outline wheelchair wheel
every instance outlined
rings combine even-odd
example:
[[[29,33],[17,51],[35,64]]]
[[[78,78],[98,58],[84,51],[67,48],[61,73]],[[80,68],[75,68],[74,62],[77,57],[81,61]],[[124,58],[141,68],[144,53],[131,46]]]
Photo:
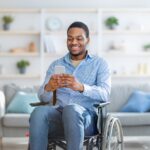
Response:
[[[116,118],[113,117],[109,115],[106,120],[106,125],[105,123],[104,130],[102,144],[102,150],[123,150],[123,134],[122,127],[120,121]]]

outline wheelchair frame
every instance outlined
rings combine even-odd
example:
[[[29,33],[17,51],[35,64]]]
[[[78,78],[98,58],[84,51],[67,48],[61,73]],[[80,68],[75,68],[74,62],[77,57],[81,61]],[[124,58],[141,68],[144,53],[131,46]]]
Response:
[[[98,119],[97,124],[98,134],[91,136],[85,136],[84,141],[84,143],[83,143],[86,148],[86,150],[93,150],[93,148],[97,148],[97,150],[122,150],[124,149],[123,138],[123,133],[121,124],[118,118],[116,118],[107,113],[106,106],[111,102],[102,102],[99,104],[94,104],[94,106],[98,111]],[[56,150],[57,146],[64,150],[66,150],[66,143],[64,139],[57,137],[59,138],[52,138],[54,139],[49,138],[48,141],[48,146],[47,150]],[[49,103],[49,102],[40,102],[36,103],[32,103],[29,105],[33,106],[37,106],[50,104]],[[56,101],[56,91],[54,91],[53,94],[53,105],[55,105]],[[30,146],[28,146],[28,150],[30,150]]]

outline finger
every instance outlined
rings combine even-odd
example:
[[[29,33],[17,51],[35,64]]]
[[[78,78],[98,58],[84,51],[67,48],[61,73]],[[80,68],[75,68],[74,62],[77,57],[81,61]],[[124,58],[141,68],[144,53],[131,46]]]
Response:
[[[76,79],[72,76],[66,76],[62,78],[65,80],[68,81],[74,81]]]
[[[63,74],[63,77],[66,78],[73,78],[75,77],[69,74]]]
[[[58,79],[63,75],[58,74],[54,74],[53,77],[53,79]]]

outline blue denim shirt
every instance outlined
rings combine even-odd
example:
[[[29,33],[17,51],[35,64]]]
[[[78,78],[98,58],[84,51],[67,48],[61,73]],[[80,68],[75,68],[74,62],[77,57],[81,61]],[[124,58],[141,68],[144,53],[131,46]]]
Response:
[[[97,56],[95,56],[87,54],[86,58],[76,67],[73,66],[71,62],[70,56],[69,52],[68,54],[61,58],[53,62],[49,67],[46,74],[45,80],[43,84],[40,88],[38,94],[39,97],[41,101],[45,101],[45,102],[49,101],[52,97],[52,92],[43,91],[45,86],[48,82],[51,77],[54,73],[54,69],[56,65],[61,65],[65,66],[66,72],[68,74],[70,74],[74,76],[78,81],[84,85],[84,90],[83,92],[75,91],[71,89],[67,88],[61,88],[57,89],[57,105],[64,107],[66,105],[71,104],[73,103],[78,104],[90,110],[94,110],[93,105],[93,104],[98,103],[100,103],[100,101],[108,101],[109,99],[110,92],[111,88],[111,84],[110,71],[108,65],[105,60]]]

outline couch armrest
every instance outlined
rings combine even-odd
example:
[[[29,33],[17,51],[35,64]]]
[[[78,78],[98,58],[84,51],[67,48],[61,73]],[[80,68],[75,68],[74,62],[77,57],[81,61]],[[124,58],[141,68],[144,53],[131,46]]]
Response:
[[[0,119],[3,115],[4,117],[5,111],[5,97],[3,91],[0,91]]]
[[[2,91],[0,91],[0,141],[3,134],[3,131],[2,131],[2,117],[4,116],[5,113],[5,96],[4,96],[4,93]],[[1,141],[0,142],[1,142]]]

